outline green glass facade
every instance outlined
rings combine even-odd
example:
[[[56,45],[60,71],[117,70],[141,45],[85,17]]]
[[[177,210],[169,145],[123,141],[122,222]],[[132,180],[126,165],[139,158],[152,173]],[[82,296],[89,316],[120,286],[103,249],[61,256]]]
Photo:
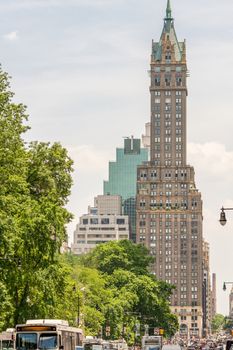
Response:
[[[116,153],[116,162],[109,162],[109,180],[104,182],[104,194],[117,195],[115,194],[121,195],[122,198],[124,214],[129,216],[130,232],[130,239],[136,242],[136,193],[137,171],[137,166],[143,163],[148,161],[148,150],[144,148],[141,148],[141,144],[140,139],[129,138],[124,140],[124,148],[117,148]]]

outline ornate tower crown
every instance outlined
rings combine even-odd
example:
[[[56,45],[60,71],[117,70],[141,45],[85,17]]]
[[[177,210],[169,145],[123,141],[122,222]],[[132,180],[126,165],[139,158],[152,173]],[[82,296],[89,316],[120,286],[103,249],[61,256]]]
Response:
[[[164,61],[166,54],[167,49],[170,53],[172,63],[180,62],[185,63],[186,58],[185,51],[185,42],[179,42],[176,35],[174,24],[174,20],[172,16],[172,12],[171,7],[170,0],[167,1],[166,16],[164,19],[164,24],[161,36],[159,42],[153,42],[152,51],[152,60],[156,62],[157,61]],[[167,48],[169,47],[169,51]]]

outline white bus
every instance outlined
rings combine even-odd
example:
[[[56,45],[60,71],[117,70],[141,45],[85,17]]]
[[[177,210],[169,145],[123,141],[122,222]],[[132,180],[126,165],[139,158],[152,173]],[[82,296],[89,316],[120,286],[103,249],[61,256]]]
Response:
[[[142,350],[161,350],[162,348],[162,336],[151,336],[147,335],[142,337]]]
[[[83,341],[83,332],[81,328],[70,327],[67,321],[47,319],[41,320],[29,320],[24,324],[16,326],[16,350],[75,350],[75,347],[82,345]]]

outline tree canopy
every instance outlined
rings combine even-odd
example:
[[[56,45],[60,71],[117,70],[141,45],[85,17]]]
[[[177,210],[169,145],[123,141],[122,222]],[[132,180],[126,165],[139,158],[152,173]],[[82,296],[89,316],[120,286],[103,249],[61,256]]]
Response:
[[[106,287],[111,290],[112,300],[109,300],[105,314],[106,320],[109,324],[114,336],[120,336],[127,319],[131,325],[131,336],[133,331],[132,324],[141,324],[142,331],[146,323],[152,332],[155,327],[161,327],[165,329],[167,335],[171,335],[175,333],[178,327],[177,318],[170,312],[169,299],[172,293],[173,287],[165,282],[158,281],[150,272],[150,265],[153,260],[144,246],[135,244],[130,241],[124,240],[118,242],[114,241],[104,244],[98,245],[93,251],[81,258],[81,263],[85,266],[95,268],[104,276],[106,283]],[[118,328],[114,327],[114,324],[119,324]]]
[[[221,314],[215,314],[214,318],[213,316],[211,327],[212,327],[212,331],[215,333],[221,330],[225,322],[225,316]]]
[[[65,207],[69,196],[72,182],[71,174],[72,170],[72,161],[68,156],[67,151],[58,143],[53,144],[36,142],[26,144],[23,138],[24,133],[28,130],[26,109],[24,105],[12,102],[13,94],[10,90],[8,75],[0,70],[0,187],[0,268],[1,280],[7,293],[2,293],[3,301],[9,303],[11,300],[11,312],[3,312],[0,316],[3,324],[23,322],[34,308],[35,289],[40,290],[39,297],[51,297],[52,292],[48,293],[44,290],[45,276],[49,269],[55,268],[54,259],[62,244],[66,239],[65,225],[69,222],[72,216]]]

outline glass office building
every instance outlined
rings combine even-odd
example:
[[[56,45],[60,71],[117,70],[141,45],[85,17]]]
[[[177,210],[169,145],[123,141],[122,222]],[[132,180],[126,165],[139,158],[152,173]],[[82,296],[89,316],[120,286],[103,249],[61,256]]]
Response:
[[[130,239],[136,242],[136,192],[137,170],[137,166],[143,163],[148,161],[148,149],[144,148],[141,148],[141,143],[140,139],[135,139],[133,137],[124,139],[124,148],[116,148],[116,161],[112,162],[113,161],[109,162],[109,180],[104,182],[104,194],[116,195],[120,195],[122,197],[123,209],[124,214],[129,216],[130,234]]]

